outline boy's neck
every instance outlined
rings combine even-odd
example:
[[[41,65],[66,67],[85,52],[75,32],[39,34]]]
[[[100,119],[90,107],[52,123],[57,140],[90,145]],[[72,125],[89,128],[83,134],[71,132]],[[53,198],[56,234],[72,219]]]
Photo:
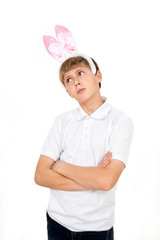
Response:
[[[89,115],[90,115],[98,109],[104,102],[104,101],[101,96],[102,95],[97,95],[99,96],[94,96],[94,98],[89,99],[87,102],[83,103],[79,103],[83,110]]]

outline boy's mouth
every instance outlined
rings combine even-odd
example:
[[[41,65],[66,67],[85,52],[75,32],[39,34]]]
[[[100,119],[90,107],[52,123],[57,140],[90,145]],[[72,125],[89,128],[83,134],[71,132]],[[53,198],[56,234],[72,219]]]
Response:
[[[78,93],[84,92],[85,88],[80,88],[79,90],[78,88],[77,94],[80,94]]]

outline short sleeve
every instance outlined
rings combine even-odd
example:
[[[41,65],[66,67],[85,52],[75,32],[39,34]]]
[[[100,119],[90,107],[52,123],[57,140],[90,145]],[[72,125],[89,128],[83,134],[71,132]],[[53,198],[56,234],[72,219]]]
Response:
[[[55,119],[52,125],[44,142],[41,149],[40,154],[45,155],[51,158],[56,161],[59,159],[62,152],[61,135],[62,137],[62,127],[60,115],[58,115]]]
[[[125,165],[126,166],[129,155],[131,144],[133,136],[133,123],[132,119],[128,116],[123,116],[125,117],[120,117],[115,124],[112,130],[109,142],[109,151],[113,152],[112,153],[112,159],[117,159],[123,162]]]

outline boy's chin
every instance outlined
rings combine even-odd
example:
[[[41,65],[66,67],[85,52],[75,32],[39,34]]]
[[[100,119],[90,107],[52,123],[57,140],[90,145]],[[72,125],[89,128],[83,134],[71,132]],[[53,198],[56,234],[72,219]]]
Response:
[[[89,100],[89,96],[88,98],[86,95],[84,96],[85,95],[81,96],[76,95],[78,96],[70,96],[71,98],[76,100],[79,104],[83,104],[87,102]]]
[[[76,101],[80,104],[86,104],[88,100],[88,98],[82,98],[80,99],[76,99]]]

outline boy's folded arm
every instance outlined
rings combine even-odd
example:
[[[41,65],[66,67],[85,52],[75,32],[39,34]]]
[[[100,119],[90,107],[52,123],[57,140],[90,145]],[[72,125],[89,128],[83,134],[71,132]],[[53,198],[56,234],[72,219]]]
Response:
[[[77,183],[73,180],[62,175],[52,170],[52,167],[55,161],[51,158],[47,156],[41,154],[36,168],[34,179],[36,184],[46,187],[58,190],[73,191],[89,190],[87,188]]]
[[[110,163],[104,168],[96,167],[83,167],[70,164],[65,162],[59,161],[54,164],[52,169],[57,172],[63,175],[64,176],[69,178],[88,189],[98,190],[102,190],[107,191],[114,187],[114,186],[117,182],[124,168],[124,163],[117,159],[112,159]]]

